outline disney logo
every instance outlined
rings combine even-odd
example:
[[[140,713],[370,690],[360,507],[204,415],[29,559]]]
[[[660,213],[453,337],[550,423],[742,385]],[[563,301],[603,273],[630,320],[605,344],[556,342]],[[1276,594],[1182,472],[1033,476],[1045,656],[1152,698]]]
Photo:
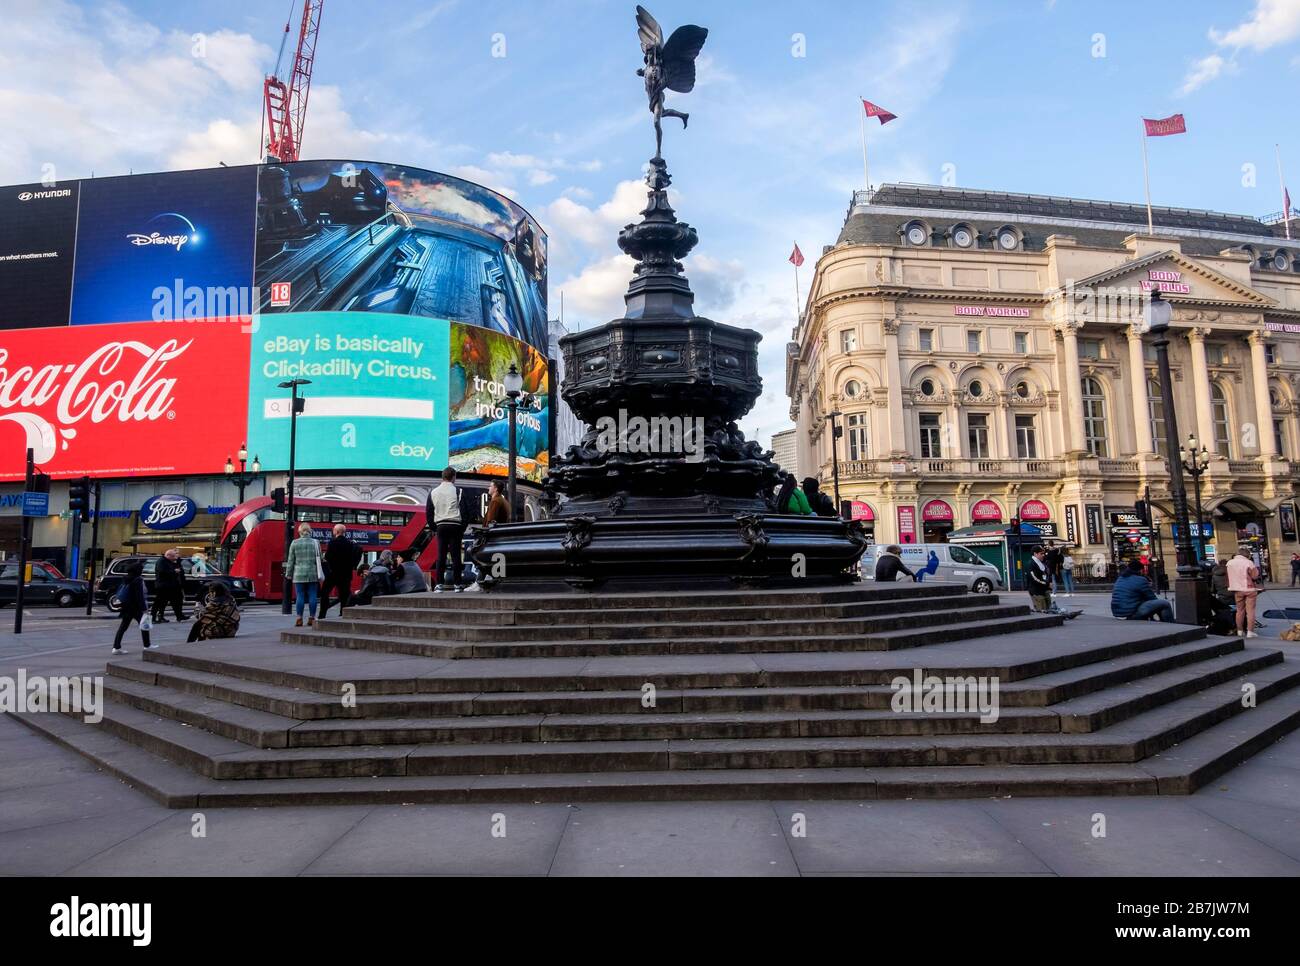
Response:
[[[178,251],[190,240],[190,236],[185,234],[173,235],[163,235],[157,231],[147,235],[136,233],[130,233],[126,236],[132,245],[137,246],[165,245],[172,246]]]

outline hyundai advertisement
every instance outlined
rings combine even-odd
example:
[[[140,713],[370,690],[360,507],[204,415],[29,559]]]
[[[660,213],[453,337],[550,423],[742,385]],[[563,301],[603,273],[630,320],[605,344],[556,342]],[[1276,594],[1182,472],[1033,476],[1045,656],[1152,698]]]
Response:
[[[503,379],[513,364],[526,380],[517,416],[520,478],[540,481],[549,463],[545,233],[521,207],[485,188],[429,171],[368,162],[308,161],[0,188],[0,480],[21,480],[28,446],[40,471],[58,478],[217,474],[243,441],[269,471],[288,466],[289,378],[311,379],[297,423],[296,465],[301,469],[436,472],[448,464],[465,471],[505,475],[508,425]],[[138,428],[126,451],[104,424]]]
[[[35,184],[14,186],[0,190],[0,329],[8,329],[68,325],[71,296],[79,187],[77,182],[57,184]]]

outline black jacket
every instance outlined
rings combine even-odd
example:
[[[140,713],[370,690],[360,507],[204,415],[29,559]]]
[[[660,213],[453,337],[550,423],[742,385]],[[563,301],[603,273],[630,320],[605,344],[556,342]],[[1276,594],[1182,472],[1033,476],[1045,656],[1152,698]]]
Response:
[[[1031,558],[1026,570],[1026,581],[1030,594],[1036,596],[1045,596],[1050,594],[1051,586],[1051,580],[1050,573],[1045,562],[1041,566],[1036,559]]]
[[[126,580],[123,586],[125,588],[123,600],[119,613],[123,617],[141,618],[148,608],[148,601],[143,577],[134,577]]]
[[[362,552],[359,546],[345,535],[331,538],[325,550],[324,560],[328,576],[338,576],[352,573],[361,559]]]
[[[183,580],[183,573],[181,565],[177,562],[171,560],[164,556],[159,558],[155,567],[155,586],[158,591],[172,589],[182,586]]]
[[[833,517],[837,515],[833,497],[819,490],[811,493],[805,490],[805,495],[809,501],[810,507],[815,515],[825,517]]]
[[[914,578],[914,574],[902,561],[900,557],[890,553],[883,553],[877,560],[875,572],[875,581],[895,582],[900,572]]]

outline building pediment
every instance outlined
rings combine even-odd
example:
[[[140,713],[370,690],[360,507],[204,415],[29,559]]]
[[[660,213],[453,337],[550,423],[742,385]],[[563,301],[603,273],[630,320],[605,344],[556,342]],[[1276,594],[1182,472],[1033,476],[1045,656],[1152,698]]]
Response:
[[[1102,272],[1072,282],[1075,291],[1085,290],[1100,294],[1107,291],[1138,292],[1158,290],[1172,302],[1189,302],[1259,311],[1277,307],[1276,300],[1196,259],[1174,250],[1166,250],[1123,262]]]

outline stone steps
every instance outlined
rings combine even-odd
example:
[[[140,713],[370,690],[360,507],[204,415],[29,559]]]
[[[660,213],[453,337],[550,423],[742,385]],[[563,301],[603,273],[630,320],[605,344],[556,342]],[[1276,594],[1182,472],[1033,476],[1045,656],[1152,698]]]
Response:
[[[328,747],[257,747],[128,705],[110,703],[99,728],[150,752],[219,780],[418,775],[584,772],[590,771],[754,768],[897,767],[967,765],[1131,763],[1150,756],[1242,711],[1241,682],[1254,684],[1260,704],[1300,683],[1300,664],[1278,662],[1141,713],[1098,733],[953,734],[675,739],[518,740],[518,728],[539,728],[542,721],[500,726],[479,742],[430,744],[412,734],[410,743]],[[264,713],[238,709],[238,717],[245,720]]]
[[[336,695],[255,681],[171,664],[114,662],[108,665],[110,677],[121,677],[300,720],[512,714],[640,714],[642,690],[369,694],[357,694],[354,707],[345,706]],[[1022,682],[1008,682],[1001,684],[1001,707],[1041,707],[1244,649],[1240,638],[1197,639],[1125,657],[1047,674]],[[656,689],[656,707],[662,711],[690,712],[887,710],[895,691],[886,685],[830,686],[764,686],[761,682],[752,687],[723,688]]]
[[[1187,793],[1300,724],[1300,663],[1277,647],[1207,636],[1200,628],[1030,614],[1015,602],[958,593],[950,584],[900,585],[877,588],[581,595],[424,594],[390,598],[321,627],[199,644],[176,644],[110,661],[103,721],[93,726],[69,715],[31,713],[19,719],[170,805],[247,805],[400,802],[942,797],[980,795]],[[976,711],[894,711],[892,680],[921,677],[997,678],[1000,707],[996,720],[981,721]],[[1242,705],[1243,685],[1250,685],[1258,707]]]
[[[1281,662],[1281,652],[1253,648],[1150,677],[1139,687],[1118,688],[1048,708],[1002,708],[996,721],[983,721],[977,713],[897,714],[886,703],[883,708],[801,711],[684,712],[679,709],[641,708],[641,692],[628,692],[621,714],[484,713],[436,717],[337,718],[324,720],[305,720],[243,707],[200,694],[176,693],[164,684],[112,679],[106,685],[107,694],[119,703],[261,748],[350,746],[376,744],[428,744],[494,741],[522,742],[864,736],[996,733],[1089,732],[1254,670]]]
[[[406,603],[418,595],[378,597],[375,603],[345,612],[364,619],[403,622],[442,620],[471,625],[494,626],[507,625],[637,623],[655,622],[664,616],[663,608],[609,606],[600,608],[474,609],[463,607],[410,606]],[[865,601],[847,600],[821,604],[792,602],[778,604],[701,607],[689,606],[674,607],[672,613],[676,622],[707,622],[712,625],[734,622],[754,622],[769,619],[813,619],[825,617],[869,617],[907,611],[995,605],[1003,602],[998,594],[972,595],[959,585],[944,585],[946,592],[918,598],[907,597]]]
[[[322,627],[286,630],[281,638],[288,643],[444,658],[583,657],[670,654],[773,653],[796,651],[829,652],[833,651],[888,650],[987,635],[994,626],[1009,632],[1057,626],[1064,620],[1060,616],[1032,614],[1027,607],[1009,606],[968,611],[936,612],[920,620],[917,615],[902,615],[877,622],[825,622],[810,626],[794,622],[770,622],[761,628],[769,634],[740,636],[740,632],[756,630],[744,624],[728,635],[700,636],[696,625],[672,625],[680,637],[636,637],[644,628],[621,629],[628,637],[552,639],[548,636],[570,630],[564,627],[546,628],[547,640],[478,640],[478,634],[467,634],[475,643],[460,643],[459,629],[435,628],[424,625],[343,621],[326,621]],[[445,640],[429,640],[427,634],[432,632],[451,633]]]
[[[20,720],[171,808],[368,804],[510,803],[726,800],[861,800],[1011,797],[1189,794],[1293,730],[1300,721],[1300,691],[1293,691],[1139,764],[968,766],[830,769],[706,770],[529,775],[373,777],[214,781],[61,715],[19,716]]]

